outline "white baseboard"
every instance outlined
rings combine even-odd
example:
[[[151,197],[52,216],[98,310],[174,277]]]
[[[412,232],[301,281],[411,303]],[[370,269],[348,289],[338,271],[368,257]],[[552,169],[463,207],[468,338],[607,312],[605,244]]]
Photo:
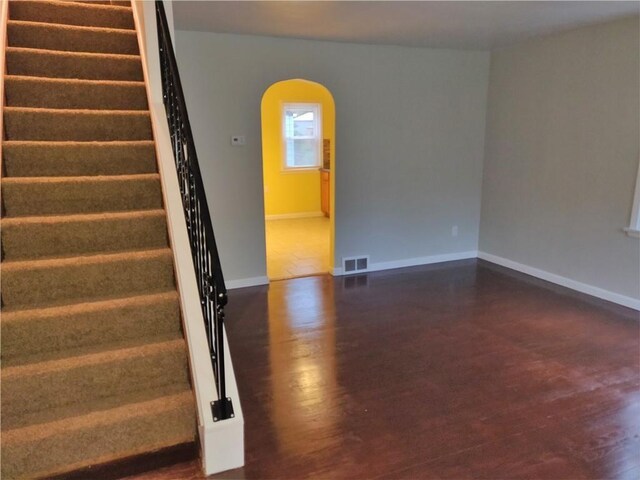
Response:
[[[478,258],[485,260],[492,263],[536,277],[568,288],[580,292],[624,306],[636,310],[640,310],[640,300],[612,292],[590,285],[583,283],[542,270],[501,257],[483,252],[478,252]]]
[[[260,276],[258,277],[252,277],[243,279],[233,280],[226,280],[225,284],[228,290],[249,287],[269,284],[269,278],[266,276]]]
[[[369,268],[365,271],[358,271],[359,274],[378,271],[409,267],[459,260],[475,258],[477,257],[477,251],[468,251],[464,252],[460,252],[422,257],[418,257],[386,262],[369,263]],[[337,267],[331,272],[333,276],[339,276],[344,275],[343,268],[341,267]]]
[[[283,214],[265,215],[265,220],[270,220],[291,219],[304,218],[321,217],[325,215],[320,211],[318,212],[302,212]]]
[[[421,257],[386,262],[370,263],[367,271],[357,273],[364,273],[445,262],[474,258],[479,258],[495,264],[539,278],[562,286],[583,293],[640,311],[640,300],[619,294],[532,267],[501,257],[483,252],[469,251]],[[340,276],[344,275],[342,267],[335,267],[330,273],[334,276]]]

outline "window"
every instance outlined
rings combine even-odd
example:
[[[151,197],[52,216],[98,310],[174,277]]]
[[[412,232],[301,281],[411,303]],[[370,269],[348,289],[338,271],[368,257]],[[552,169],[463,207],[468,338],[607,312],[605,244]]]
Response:
[[[319,104],[285,104],[283,110],[284,163],[284,169],[295,169],[316,168],[320,166],[321,152],[321,124],[320,117],[321,109]]]
[[[632,236],[640,237],[640,156],[637,176],[635,193],[633,203],[630,224],[629,228],[625,229],[628,234]]]

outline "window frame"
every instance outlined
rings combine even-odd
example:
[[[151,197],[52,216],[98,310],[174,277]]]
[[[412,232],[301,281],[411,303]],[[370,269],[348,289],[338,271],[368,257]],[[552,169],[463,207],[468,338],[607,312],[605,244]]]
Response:
[[[634,197],[632,206],[632,210],[629,227],[624,229],[626,233],[630,236],[636,237],[640,238],[640,156],[639,154],[638,163],[638,168],[635,189]]]
[[[322,165],[322,105],[319,103],[303,102],[287,102],[282,103],[281,114],[281,122],[282,160],[281,164],[283,172],[305,172],[319,169]],[[316,164],[308,166],[291,166],[287,163],[288,143],[289,138],[286,133],[286,111],[295,109],[313,109],[315,116],[314,122],[316,135],[305,137],[291,137],[300,140],[308,139],[315,140],[316,144]]]

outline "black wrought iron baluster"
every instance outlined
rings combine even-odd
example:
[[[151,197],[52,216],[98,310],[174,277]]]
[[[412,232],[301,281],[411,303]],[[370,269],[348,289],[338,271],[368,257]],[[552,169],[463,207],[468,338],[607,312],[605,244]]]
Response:
[[[165,107],[185,218],[196,276],[212,365],[219,399],[211,404],[214,421],[234,417],[231,399],[226,396],[226,379],[224,361],[224,308],[227,302],[226,290],[201,174],[197,158],[184,97],[162,1],[156,0],[156,9],[163,102]]]

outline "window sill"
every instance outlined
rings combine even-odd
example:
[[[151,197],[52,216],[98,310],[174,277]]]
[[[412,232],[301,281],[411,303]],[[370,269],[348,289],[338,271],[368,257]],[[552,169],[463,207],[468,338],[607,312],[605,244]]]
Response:
[[[623,230],[628,236],[636,238],[640,238],[640,230],[635,229],[631,228],[624,228]]]
[[[284,168],[282,169],[282,173],[307,173],[318,172],[319,170],[319,166],[312,166],[310,167],[290,167]]]

